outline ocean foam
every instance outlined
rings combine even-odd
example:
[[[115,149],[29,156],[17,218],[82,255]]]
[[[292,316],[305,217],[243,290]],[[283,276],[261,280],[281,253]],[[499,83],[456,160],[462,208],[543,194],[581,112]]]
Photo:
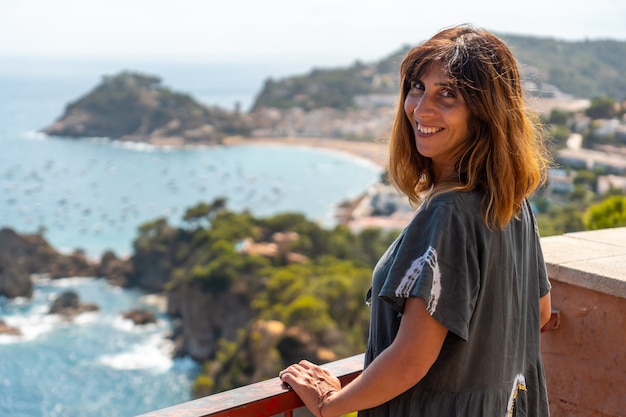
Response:
[[[42,314],[38,312],[35,314],[8,316],[3,318],[6,324],[12,327],[19,329],[22,334],[21,336],[13,336],[3,335],[0,338],[0,343],[14,343],[34,340],[44,334],[51,332],[61,322],[61,318],[57,315]]]
[[[51,286],[64,288],[69,287],[74,287],[78,286],[82,284],[88,284],[98,279],[94,277],[68,277],[66,278],[62,278],[50,280],[47,281],[46,284]]]
[[[163,339],[161,335],[155,335],[149,339],[147,343],[139,345],[133,345],[129,351],[111,355],[103,355],[97,360],[102,364],[118,370],[147,370],[159,373],[166,372],[172,368],[173,362],[171,355],[173,344],[167,340]]]
[[[121,314],[113,319],[112,325],[115,329],[126,332],[143,333],[148,333],[156,331],[163,331],[167,328],[167,324],[165,321],[157,319],[157,322],[143,325],[136,325],[132,320],[124,318]]]

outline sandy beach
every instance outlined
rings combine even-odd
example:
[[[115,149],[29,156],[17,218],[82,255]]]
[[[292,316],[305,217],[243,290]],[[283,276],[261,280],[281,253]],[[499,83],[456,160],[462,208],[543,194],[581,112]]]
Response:
[[[352,141],[339,139],[319,138],[286,137],[276,138],[267,137],[257,138],[246,138],[237,136],[225,138],[223,142],[224,145],[248,145],[252,144],[267,145],[284,145],[323,148],[339,152],[344,152],[362,158],[366,159],[384,169],[386,167],[388,158],[387,144],[375,141]]]

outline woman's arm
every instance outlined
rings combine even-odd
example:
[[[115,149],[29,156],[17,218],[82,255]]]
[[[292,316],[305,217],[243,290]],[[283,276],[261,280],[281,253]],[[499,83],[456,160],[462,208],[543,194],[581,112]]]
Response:
[[[551,316],[551,295],[549,291],[547,294],[540,298],[540,328],[542,328],[549,320]]]
[[[281,379],[292,387],[311,411],[319,417],[319,398],[325,397],[322,409],[323,417],[337,416],[357,410],[367,409],[381,404],[406,391],[421,380],[438,357],[448,330],[435,319],[427,313],[425,301],[420,298],[409,298],[406,302],[398,333],[393,343],[373,361],[363,373],[344,388],[324,397],[326,390],[319,390],[320,385],[332,386],[326,382],[327,372],[316,365],[305,362],[291,366],[280,373]]]

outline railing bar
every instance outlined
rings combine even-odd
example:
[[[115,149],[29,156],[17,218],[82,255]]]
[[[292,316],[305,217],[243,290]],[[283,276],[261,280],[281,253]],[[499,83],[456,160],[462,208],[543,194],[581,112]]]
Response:
[[[179,416],[194,417],[254,417],[278,415],[293,417],[292,410],[303,406],[302,402],[294,392],[283,387],[279,378],[275,377],[271,379],[194,400],[162,409],[153,411],[143,414],[138,417],[175,417]],[[364,354],[354,356],[326,364],[326,368],[340,379],[342,385],[346,385],[361,373]]]

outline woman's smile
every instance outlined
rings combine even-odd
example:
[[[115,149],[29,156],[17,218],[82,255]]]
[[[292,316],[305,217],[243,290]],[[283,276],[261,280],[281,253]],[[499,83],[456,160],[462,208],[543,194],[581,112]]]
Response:
[[[443,130],[443,128],[430,127],[424,126],[418,123],[416,126],[417,133],[421,133],[427,136],[432,135],[439,132]]]

